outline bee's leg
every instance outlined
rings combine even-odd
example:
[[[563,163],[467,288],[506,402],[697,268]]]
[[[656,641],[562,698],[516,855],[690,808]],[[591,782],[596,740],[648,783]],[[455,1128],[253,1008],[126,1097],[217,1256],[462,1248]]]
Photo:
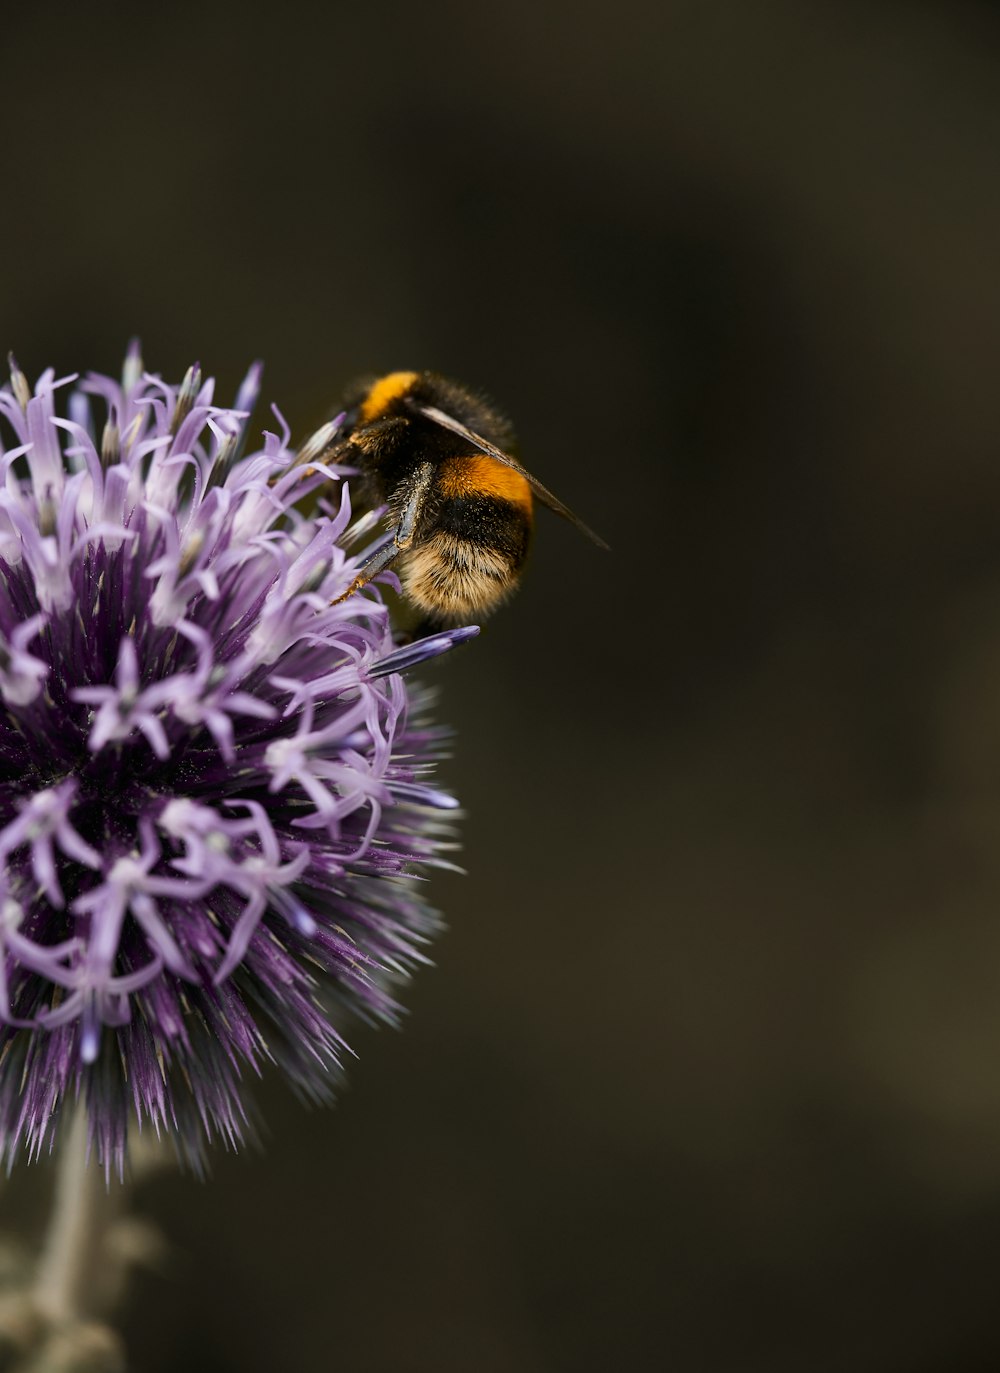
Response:
[[[417,469],[403,508],[399,525],[396,531],[394,541],[400,551],[409,548],[413,541],[416,525],[423,507],[424,500],[430,487],[433,475],[433,465],[425,462]]]
[[[331,604],[336,605],[346,600],[389,566],[403,550],[398,546],[395,538],[390,538],[361,563],[357,574],[346,591],[340,596],[334,599]]]
[[[431,483],[433,468],[431,464],[424,464],[418,469],[414,484],[406,500],[399,523],[392,537],[364,560],[348,590],[330,604],[338,604],[347,599],[390,565],[397,557],[411,546],[416,526],[424,499]]]

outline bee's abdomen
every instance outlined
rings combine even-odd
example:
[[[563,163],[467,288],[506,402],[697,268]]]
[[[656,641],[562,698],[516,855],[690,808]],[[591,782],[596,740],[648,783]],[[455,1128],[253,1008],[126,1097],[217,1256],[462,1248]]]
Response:
[[[461,542],[466,542],[504,554],[518,569],[526,556],[532,525],[530,512],[510,502],[487,496],[471,496],[440,500],[436,503],[432,517],[432,532],[447,535]]]
[[[427,530],[407,558],[404,573],[405,592],[432,618],[444,622],[465,620],[492,611],[514,591],[527,553],[531,530],[530,513],[521,506],[494,497],[476,496],[447,499],[437,505],[431,529]]]
[[[478,498],[493,498],[504,504],[511,504],[525,511],[530,521],[532,508],[531,488],[522,473],[484,454],[465,454],[445,457],[440,463],[436,476],[436,484],[439,494],[446,499],[466,500]]]

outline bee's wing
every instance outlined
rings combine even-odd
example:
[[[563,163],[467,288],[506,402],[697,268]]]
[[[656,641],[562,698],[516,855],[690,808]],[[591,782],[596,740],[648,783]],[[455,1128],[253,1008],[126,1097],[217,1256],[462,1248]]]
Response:
[[[609,545],[583,522],[576,514],[559,500],[514,458],[496,447],[445,412],[433,406],[411,403],[414,410],[435,423],[466,440],[488,456],[514,470],[524,477],[539,500],[555,512],[569,521],[583,534],[599,547],[610,552]]]

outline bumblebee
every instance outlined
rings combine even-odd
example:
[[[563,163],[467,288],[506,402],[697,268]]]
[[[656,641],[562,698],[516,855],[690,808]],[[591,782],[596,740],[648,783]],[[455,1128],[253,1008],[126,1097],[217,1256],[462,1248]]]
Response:
[[[345,600],[397,560],[404,593],[431,625],[454,625],[491,612],[515,591],[525,561],[533,527],[533,496],[565,518],[602,549],[608,546],[510,454],[515,438],[506,420],[486,401],[458,383],[432,372],[398,371],[368,382],[347,398],[345,419],[337,435],[336,456],[360,469],[364,495],[372,506],[386,505],[391,537],[363,561],[353,583],[339,600]]]

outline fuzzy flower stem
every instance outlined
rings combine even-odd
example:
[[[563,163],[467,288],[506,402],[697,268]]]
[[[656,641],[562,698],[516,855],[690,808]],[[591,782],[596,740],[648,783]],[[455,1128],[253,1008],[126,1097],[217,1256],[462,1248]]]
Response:
[[[86,1315],[86,1296],[98,1258],[111,1200],[96,1163],[88,1159],[87,1116],[81,1101],[76,1105],[69,1131],[61,1142],[51,1216],[37,1273],[34,1296],[38,1309],[52,1322],[70,1322]]]

